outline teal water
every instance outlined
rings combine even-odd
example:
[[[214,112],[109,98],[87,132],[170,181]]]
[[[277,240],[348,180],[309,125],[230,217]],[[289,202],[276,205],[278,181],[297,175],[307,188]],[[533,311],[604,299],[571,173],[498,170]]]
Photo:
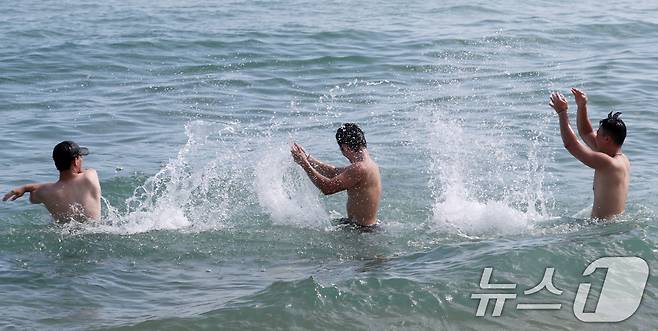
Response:
[[[0,205],[0,329],[278,329],[282,330],[483,329],[655,329],[658,307],[657,253],[658,117],[658,5],[649,2],[579,3],[453,1],[432,4],[422,1],[310,2],[289,0],[244,2],[111,0],[100,3],[67,1],[0,2],[0,129],[0,189],[4,192],[19,184],[57,179],[50,155],[55,143],[70,138],[93,150],[85,165],[99,170],[104,200],[103,221],[95,224],[56,226],[42,207],[29,205],[26,199]],[[563,150],[554,113],[547,105],[550,90],[566,91],[574,85],[588,91],[593,123],[613,110],[622,112],[630,132],[623,149],[632,161],[631,191],[626,215],[612,223],[592,223],[583,219],[592,203],[592,172]],[[330,219],[343,216],[345,195],[322,197],[290,159],[287,143],[298,140],[317,158],[344,165],[333,136],[337,126],[352,121],[364,127],[372,155],[381,167],[384,191],[379,215],[382,229],[369,234],[333,226]],[[639,311],[622,323],[594,324],[578,321],[571,310],[579,283],[592,280],[581,275],[588,264],[602,256],[640,256],[652,270]],[[519,299],[506,305],[500,317],[476,317],[478,285],[484,267],[494,267],[494,281],[516,283]],[[554,285],[565,292],[559,296],[544,292],[523,298],[523,291],[539,283],[546,267],[555,267]],[[516,302],[562,302],[560,311],[516,311]]]

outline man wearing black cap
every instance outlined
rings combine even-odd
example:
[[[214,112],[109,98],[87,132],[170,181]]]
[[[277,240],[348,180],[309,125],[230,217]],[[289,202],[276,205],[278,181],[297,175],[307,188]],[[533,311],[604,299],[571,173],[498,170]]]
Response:
[[[63,141],[55,146],[53,150],[53,159],[56,167],[59,171],[59,181],[52,183],[30,184],[13,189],[3,197],[3,201],[14,200],[23,196],[25,192],[30,192],[30,203],[43,203],[57,222],[66,222],[72,220],[83,221],[87,219],[100,219],[100,203],[101,191],[97,172],[92,169],[82,169],[83,156],[90,154],[88,149],[70,141]]]

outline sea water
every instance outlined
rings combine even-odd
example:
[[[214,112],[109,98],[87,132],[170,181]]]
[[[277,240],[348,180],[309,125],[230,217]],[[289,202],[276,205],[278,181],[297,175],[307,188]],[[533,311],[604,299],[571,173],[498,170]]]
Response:
[[[99,171],[103,196],[103,219],[95,223],[54,225],[43,207],[29,205],[27,197],[0,205],[0,329],[297,329],[363,330],[404,329],[655,329],[658,307],[656,197],[658,154],[658,4],[634,1],[558,3],[547,2],[423,1],[114,1],[65,1],[0,2],[0,164],[0,189],[58,178],[50,156],[54,144],[70,138],[91,149],[83,164]],[[626,213],[610,223],[587,220],[592,201],[592,170],[579,163],[563,148],[554,111],[547,106],[550,91],[568,92],[572,86],[587,91],[593,125],[610,111],[621,111],[629,129],[624,151],[632,163],[632,179]],[[346,164],[334,140],[335,129],[345,122],[357,122],[365,131],[370,153],[380,166],[383,189],[378,232],[364,233],[332,224],[331,219],[345,216],[345,193],[323,197],[290,157],[289,143],[300,142],[314,157],[338,165]],[[645,259],[651,272],[638,312],[619,324],[587,324],[574,317],[573,304],[579,283],[593,282],[593,295],[600,293],[604,272],[583,276],[586,266],[602,256],[636,256]],[[493,267],[493,283],[515,283],[517,298],[506,303],[501,316],[476,317],[481,278],[485,267]],[[539,283],[548,267],[555,269],[553,282],[562,295],[544,291],[527,297],[523,292]],[[561,303],[561,310],[515,310],[519,303]]]

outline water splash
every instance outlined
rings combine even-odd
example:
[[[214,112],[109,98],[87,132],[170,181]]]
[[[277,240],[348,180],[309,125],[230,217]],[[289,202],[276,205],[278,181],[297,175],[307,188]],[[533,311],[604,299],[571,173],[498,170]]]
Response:
[[[307,179],[303,170],[291,161],[289,146],[273,146],[265,153],[256,166],[254,186],[261,206],[268,212],[274,222],[279,223],[294,223],[300,225],[327,223],[329,216],[319,199],[318,191]]]
[[[500,235],[523,232],[532,228],[535,222],[546,218],[546,203],[543,182],[544,178],[543,161],[537,157],[535,143],[529,143],[523,152],[527,161],[520,164],[518,152],[512,151],[500,132],[502,128],[494,124],[481,122],[468,127],[462,119],[442,119],[440,111],[434,110],[432,119],[428,121],[430,134],[431,177],[430,184],[434,193],[433,218],[434,225],[443,230],[453,231],[464,236]]]
[[[117,208],[103,198],[106,214],[102,222],[85,225],[86,230],[93,232],[105,232],[121,234],[129,234],[160,230],[202,231],[223,229],[238,225],[245,220],[265,220],[268,213],[273,222],[298,226],[318,225],[329,217],[318,197],[318,193],[305,178],[305,174],[292,162],[288,147],[274,144],[268,133],[258,133],[258,129],[239,123],[210,123],[202,121],[194,121],[185,126],[187,140],[174,158],[165,163],[159,171],[134,190],[132,196],[125,200],[124,208]]]

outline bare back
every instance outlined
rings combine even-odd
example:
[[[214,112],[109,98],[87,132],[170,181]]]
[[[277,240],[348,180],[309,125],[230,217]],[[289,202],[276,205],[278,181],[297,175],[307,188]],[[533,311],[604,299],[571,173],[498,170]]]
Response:
[[[87,169],[84,172],[77,174],[72,178],[65,180],[60,180],[54,183],[45,184],[32,194],[30,199],[34,203],[43,203],[56,221],[61,222],[66,222],[71,220],[82,221],[89,219],[100,219],[100,201],[101,193],[99,181],[96,171],[92,169]]]
[[[377,165],[372,159],[368,158],[358,164],[363,174],[361,181],[354,187],[347,190],[348,195],[347,204],[347,208],[348,218],[361,225],[374,225],[377,221],[377,212],[380,200],[381,190],[381,182],[379,169]]]
[[[628,159],[625,155],[621,154],[612,158],[613,162],[609,166],[595,170],[593,187],[594,193],[594,202],[592,212],[592,218],[608,218],[621,213],[624,211],[628,192],[630,175],[630,163]]]

